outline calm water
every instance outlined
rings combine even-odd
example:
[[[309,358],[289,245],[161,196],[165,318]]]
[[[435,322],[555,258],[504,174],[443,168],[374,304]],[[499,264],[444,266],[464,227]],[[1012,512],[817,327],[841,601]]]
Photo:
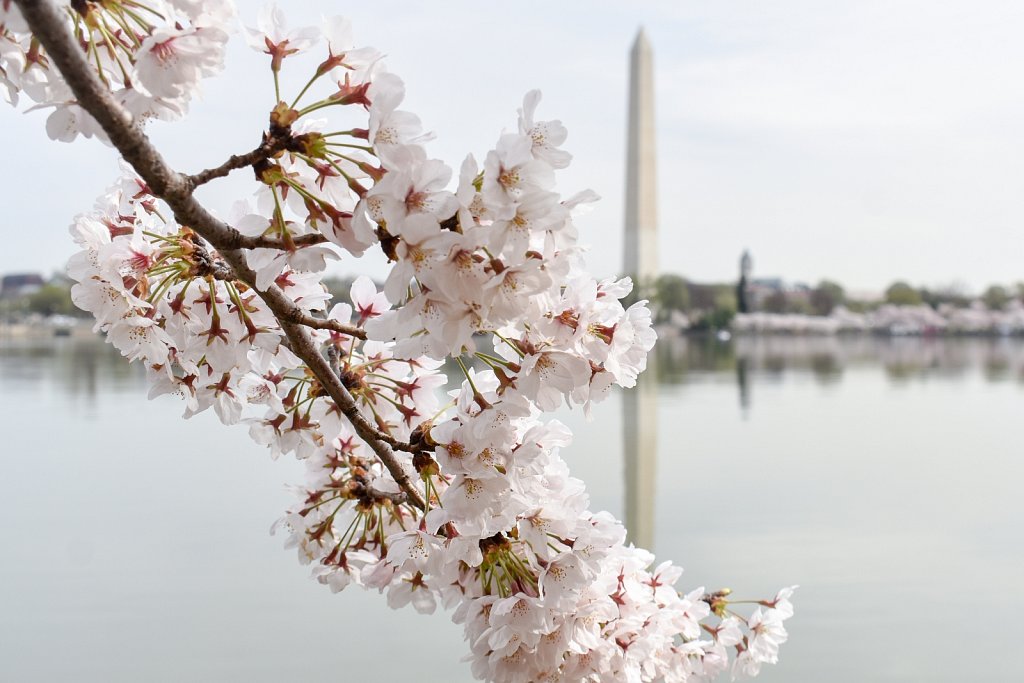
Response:
[[[738,597],[768,595],[782,585],[801,584],[783,662],[758,680],[779,682],[950,681],[1022,681],[1024,660],[1014,654],[1024,630],[1024,466],[1021,443],[1024,399],[1024,344],[1005,340],[779,339],[662,343],[657,363],[659,440],[655,508],[655,551],[686,566],[683,586],[732,587]],[[175,400],[145,401],[144,378],[101,344],[65,340],[36,345],[0,343],[0,681],[271,681],[414,680],[418,683],[469,681],[460,630],[443,617],[389,611],[379,596],[354,590],[337,595],[316,584],[267,528],[291,500],[282,484],[301,481],[297,464],[271,461],[239,428],[223,428],[208,414],[183,422]],[[566,417],[578,438],[566,457],[590,487],[594,506],[623,514],[621,403],[614,395],[587,425],[578,414]]]

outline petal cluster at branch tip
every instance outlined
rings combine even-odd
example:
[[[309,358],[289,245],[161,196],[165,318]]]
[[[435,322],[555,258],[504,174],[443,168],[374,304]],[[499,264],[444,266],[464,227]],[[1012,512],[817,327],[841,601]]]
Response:
[[[70,29],[85,51],[101,80],[110,87],[115,97],[140,126],[150,119],[177,120],[183,116],[191,99],[198,92],[201,80],[221,72],[235,5],[228,0],[193,2],[185,0],[148,0],[144,2],[83,0],[65,8]],[[9,102],[15,105],[22,93],[35,103],[31,108],[52,109],[45,128],[52,139],[68,142],[80,136],[106,138],[98,125],[76,102],[58,70],[52,67],[44,50],[35,42],[16,6],[9,0],[0,2],[0,83]]]

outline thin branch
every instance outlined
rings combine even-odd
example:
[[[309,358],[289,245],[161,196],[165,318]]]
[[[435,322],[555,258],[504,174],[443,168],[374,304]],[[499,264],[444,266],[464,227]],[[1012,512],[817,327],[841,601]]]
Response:
[[[317,318],[307,313],[300,307],[296,305],[288,312],[288,319],[292,322],[314,329],[328,330],[363,340],[367,338],[365,330],[359,327],[347,324],[337,320]],[[217,280],[228,281],[245,281],[234,269],[225,262],[214,259],[202,245],[196,244],[194,257],[199,264],[197,275],[202,276],[211,276]],[[252,283],[246,282],[250,287]]]
[[[366,487],[369,494],[372,498],[389,500],[396,506],[408,503],[408,496],[404,491],[394,493],[381,491],[368,484]]]
[[[95,118],[113,145],[146,183],[153,193],[169,205],[179,223],[189,226],[216,248],[241,281],[247,283],[264,301],[280,322],[294,352],[307,366],[352,425],[356,432],[370,447],[409,498],[409,502],[421,509],[425,508],[423,497],[413,485],[403,465],[397,458],[389,442],[361,413],[354,399],[330,366],[303,325],[293,321],[307,314],[274,283],[262,291],[255,287],[256,276],[239,247],[241,234],[215,217],[193,197],[193,185],[190,178],[175,171],[169,166],[126,110],[120,106],[92,69],[52,0],[15,0],[34,36],[43,46],[73,92],[79,105]]]
[[[259,162],[270,158],[279,152],[286,149],[291,141],[288,136],[265,134],[265,138],[259,147],[243,155],[233,155],[220,166],[202,171],[186,178],[193,189],[211,181],[229,175],[232,171],[255,165]],[[234,248],[247,249],[264,248],[291,251],[297,248],[322,244],[328,241],[322,233],[314,233],[293,237],[287,242],[278,237],[266,236],[250,236],[239,233],[232,236]]]
[[[259,162],[270,158],[280,151],[285,150],[288,140],[281,137],[271,135],[266,137],[259,147],[243,155],[233,155],[221,165],[214,168],[204,170],[196,174],[186,177],[194,189],[215,179],[227,176],[232,171],[252,166]]]
[[[281,238],[266,236],[249,236],[238,233],[233,243],[235,248],[242,249],[268,248],[284,251],[292,251],[293,247],[298,248],[323,244],[329,240],[321,233],[312,233],[291,237],[291,246],[287,245]]]
[[[385,442],[395,450],[399,450],[408,452],[414,454],[422,452],[425,449],[423,445],[399,440],[388,434],[382,432],[380,435],[381,440]]]
[[[336,332],[363,340],[367,338],[365,330],[356,326],[346,324],[336,320],[317,318],[306,313],[300,308],[298,314],[295,314],[291,321],[310,328],[328,330]]]

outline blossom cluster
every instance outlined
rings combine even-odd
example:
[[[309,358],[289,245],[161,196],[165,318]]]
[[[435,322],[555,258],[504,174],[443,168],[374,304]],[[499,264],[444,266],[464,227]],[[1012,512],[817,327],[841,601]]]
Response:
[[[419,117],[400,108],[405,88],[373,48],[356,47],[347,21],[332,18],[319,27],[288,28],[280,11],[270,7],[246,34],[251,45],[268,56],[279,100],[264,138],[269,153],[252,164],[259,182],[252,201],[237,203],[228,222],[248,244],[245,278],[193,227],[182,225],[144,183],[129,172],[71,227],[80,249],[69,265],[75,303],[95,316],[96,326],[124,355],[147,365],[154,394],[175,393],[184,399],[188,416],[212,407],[225,424],[246,423],[255,442],[304,461],[308,475],[292,508],[276,525],[317,580],[337,592],[353,584],[386,592],[388,605],[430,612],[443,605],[464,628],[474,675],[491,681],[708,681],[724,671],[754,675],[765,662],[775,662],[792,609],[787,588],[742,617],[728,591],[677,590],[681,569],[627,543],[624,528],[609,513],[591,511],[584,484],[571,476],[560,452],[572,442],[568,428],[545,415],[568,405],[589,411],[616,387],[634,387],[656,338],[646,302],[622,305],[632,286],[628,279],[595,280],[583,268],[574,214],[595,196],[587,191],[564,199],[555,190],[556,172],[571,162],[561,122],[537,120],[538,92],[527,93],[514,132],[503,134],[481,163],[469,155],[457,173],[428,154]],[[329,261],[380,248],[392,264],[381,292],[367,277],[355,280],[346,302],[333,303],[321,280]],[[187,92],[218,58],[223,44],[176,37],[172,42],[190,45],[178,65],[159,76],[164,95]],[[268,291],[279,291],[294,304],[288,323],[299,321],[334,375],[327,379],[299,357],[294,335],[269,303]],[[318,52],[320,59],[305,87],[290,101],[281,98],[278,75],[292,55]],[[203,12],[217,4],[180,2],[160,6],[189,16],[192,36],[211,27]],[[11,36],[18,30],[16,11],[0,3]],[[93,8],[108,13],[137,5],[126,0]],[[134,66],[143,85],[147,68],[139,47]],[[381,458],[381,447],[396,455],[398,471]]]
[[[173,120],[182,118],[202,79],[221,72],[230,25],[234,16],[234,4],[228,0],[77,0],[65,8],[70,30],[89,58],[99,76],[138,124],[150,119]],[[106,138],[97,123],[77,104],[71,90],[32,35],[13,0],[0,0],[0,90],[12,106],[22,93],[35,103],[32,108],[52,108],[46,123],[47,132],[54,140],[73,141],[77,136]]]

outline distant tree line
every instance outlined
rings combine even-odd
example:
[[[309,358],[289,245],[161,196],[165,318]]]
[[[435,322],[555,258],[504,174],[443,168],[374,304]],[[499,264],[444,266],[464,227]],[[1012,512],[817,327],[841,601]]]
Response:
[[[977,299],[993,310],[1004,310],[1012,301],[1024,299],[1024,281],[1011,286],[991,285],[978,297],[971,297],[962,286],[954,285],[936,288],[915,287],[902,280],[895,281],[885,289],[883,301],[864,301],[848,297],[843,287],[832,280],[823,280],[814,287],[797,295],[781,290],[773,292],[762,300],[757,310],[774,313],[798,313],[812,315],[828,315],[839,305],[858,312],[869,310],[883,303],[898,305],[928,305],[935,309],[944,304],[964,308]],[[727,327],[739,309],[739,289],[735,283],[694,284],[678,274],[663,274],[645,293],[655,305],[657,323],[669,323],[675,313],[684,314],[694,329],[721,329]],[[80,316],[84,315],[72,302],[69,281],[57,275],[38,290],[27,295],[0,300],[0,313],[8,318],[34,314],[48,317],[55,315]],[[354,277],[325,278],[324,283],[338,302],[347,302]]]
[[[56,276],[34,291],[20,295],[6,295],[0,299],[0,316],[6,319],[16,319],[31,315],[36,315],[47,317],[58,315],[78,317],[86,317],[86,314],[74,305],[71,295],[71,282],[61,276]]]
[[[663,274],[656,281],[651,297],[654,302],[658,322],[671,322],[674,313],[685,314],[693,329],[721,329],[727,327],[739,309],[740,289],[735,283],[707,284],[693,283],[676,274]],[[842,286],[826,280],[808,292],[807,296],[795,297],[783,291],[773,292],[762,301],[759,310],[778,313],[798,313],[826,315],[838,305],[848,303]]]
[[[904,281],[896,281],[885,290],[885,302],[898,305],[920,305],[925,304],[937,309],[941,305],[946,304],[956,307],[965,307],[975,300],[979,300],[992,310],[1004,310],[1011,302],[1024,300],[1024,281],[1009,287],[1003,285],[993,284],[986,288],[979,297],[971,297],[962,286],[956,285],[933,289],[924,287],[916,288]]]
[[[676,274],[664,274],[657,279],[651,295],[654,305],[657,322],[671,322],[675,313],[686,315],[692,329],[721,329],[727,327],[737,311],[737,292],[734,284],[701,284],[693,283]]]
[[[839,305],[856,312],[865,312],[885,303],[900,305],[928,305],[934,308],[947,304],[957,307],[965,307],[978,298],[990,309],[1002,310],[1015,300],[1024,301],[1024,282],[1008,287],[1001,285],[991,285],[978,297],[971,296],[959,285],[935,288],[915,287],[902,280],[894,282],[886,289],[882,300],[862,300],[850,297],[839,283],[826,279],[809,289],[796,292],[777,290],[763,297],[753,309],[773,313],[797,313],[811,315],[829,315]],[[664,274],[650,287],[646,288],[646,295],[654,302],[657,322],[670,323],[676,314],[684,314],[693,329],[721,329],[727,327],[739,309],[741,292],[736,283],[708,284],[693,283],[678,274]]]

